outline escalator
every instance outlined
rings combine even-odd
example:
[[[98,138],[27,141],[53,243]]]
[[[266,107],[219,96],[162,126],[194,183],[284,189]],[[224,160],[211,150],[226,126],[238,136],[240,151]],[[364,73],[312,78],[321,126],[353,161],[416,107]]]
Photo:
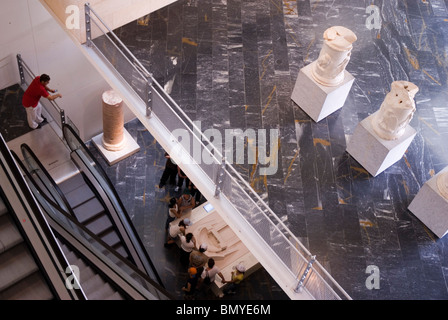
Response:
[[[0,300],[53,300],[54,296],[44,278],[27,244],[18,229],[13,219],[10,211],[5,204],[4,196],[0,196]]]
[[[138,268],[144,272],[161,286],[163,287],[163,283],[142,242],[124,206],[113,185],[105,172],[96,160],[87,147],[70,125],[64,124],[62,128],[64,139],[71,151],[71,158],[79,170],[84,174],[91,185],[96,191],[99,198],[105,206],[108,212],[112,222],[117,229],[118,233],[123,238],[123,245],[128,251],[130,257]]]
[[[40,164],[23,144],[22,149],[28,157],[23,163],[13,151],[12,153],[21,169],[29,186],[42,208],[46,218],[63,253],[69,264],[69,274],[74,274],[72,286],[75,291],[81,291],[86,300],[150,300],[173,299],[171,295],[162,287],[147,275],[137,268],[130,260],[126,258],[78,220],[75,211],[68,206],[70,202],[66,199],[62,190],[58,185],[48,186],[45,182],[51,181],[47,172],[42,169]],[[25,162],[30,167],[26,167]]]
[[[93,157],[88,149],[71,126],[63,124],[63,134],[66,143],[70,150],[70,158],[78,170],[65,180],[57,184],[28,145],[22,143],[21,148],[25,170],[29,172],[38,187],[49,198],[78,222],[85,227],[109,247],[136,266],[163,287],[163,284],[134,227],[125,209],[112,184],[103,170]]]
[[[123,245],[117,245],[124,240],[115,224],[113,230],[120,241],[113,241],[109,231],[104,229],[99,232],[91,225],[95,217],[82,221],[80,214],[95,206],[85,204],[91,201],[93,193],[104,209],[111,206],[99,197],[98,191],[93,188],[94,183],[84,177],[84,172],[79,173],[85,184],[73,181],[52,185],[50,176],[33,157],[32,151],[24,145],[23,149],[27,159],[23,161],[14,152],[10,150],[0,134],[0,300],[158,300],[171,300],[175,298],[156,280],[136,265],[132,252]],[[90,188],[91,193],[78,190],[86,185]],[[103,213],[94,213],[97,217]]]
[[[58,241],[64,254],[69,262],[71,266],[75,266],[78,268],[79,278],[79,284],[88,300],[127,300],[128,298],[125,292],[116,287],[99,271],[75,249],[70,246],[62,237],[58,237]]]
[[[73,218],[114,249],[125,258],[134,263],[134,260],[130,256],[129,252],[124,245],[124,241],[114,223],[110,213],[107,207],[96,190],[83,172],[81,171],[59,184],[56,183],[27,144],[22,144],[21,149],[26,167],[22,170],[28,170],[37,185],[45,194],[62,208],[70,214]]]
[[[2,136],[0,134],[0,300],[83,300],[84,296],[74,291],[67,290],[65,283],[67,275],[59,271],[67,268],[68,264],[57,243],[51,230],[43,218],[39,207],[31,191],[28,187]]]

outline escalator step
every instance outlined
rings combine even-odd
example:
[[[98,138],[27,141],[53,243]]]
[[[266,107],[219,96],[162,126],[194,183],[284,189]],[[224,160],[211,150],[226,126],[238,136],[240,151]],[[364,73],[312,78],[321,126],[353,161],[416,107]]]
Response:
[[[91,277],[87,280],[83,280],[81,281],[81,285],[88,298],[88,299],[95,300],[100,300],[104,297],[106,297],[112,294],[113,294],[114,290],[110,287],[110,285],[105,282],[100,275],[97,274],[93,277]]]
[[[125,300],[125,299],[120,293],[116,292],[114,294],[105,298],[104,300]]]
[[[77,188],[86,184],[81,174],[80,173],[76,175],[71,177],[68,179],[58,184],[59,187],[64,194],[68,193],[72,191]]]
[[[8,215],[0,216],[0,253],[1,253],[15,246],[23,241],[23,239],[17,228],[13,223]]]
[[[109,285],[109,284],[103,281],[103,284],[95,287],[95,290],[91,291],[87,296],[89,300],[104,300],[108,297],[112,295],[117,292]]]
[[[20,281],[15,285],[0,293],[0,300],[50,300],[54,298],[54,297],[45,281],[42,276],[39,272],[36,272],[25,278]]]
[[[0,255],[0,292],[11,286],[38,270],[37,266],[27,247],[22,243],[8,250]]]
[[[109,231],[103,235],[101,239],[107,244],[111,247],[113,247],[120,243],[121,243],[121,241],[114,229],[110,229],[110,231]]]
[[[120,245],[115,248],[115,249],[117,252],[118,253],[123,257],[127,259],[128,257],[128,255],[124,247],[120,244]]]
[[[95,195],[87,185],[83,186],[81,186],[69,192],[65,193],[65,195],[68,201],[72,208],[75,208],[88,201],[95,197]]]
[[[110,220],[107,215],[102,215],[96,219],[86,225],[87,228],[94,233],[94,234],[99,235],[104,232],[110,228],[112,228],[112,224]]]
[[[79,222],[83,224],[90,220],[94,218],[101,213],[105,211],[101,203],[95,198],[94,198],[73,209],[74,212]]]

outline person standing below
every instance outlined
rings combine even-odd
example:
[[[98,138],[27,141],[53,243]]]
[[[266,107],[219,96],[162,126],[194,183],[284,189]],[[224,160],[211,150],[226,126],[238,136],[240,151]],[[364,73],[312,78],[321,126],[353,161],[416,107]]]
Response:
[[[185,235],[180,235],[181,245],[181,255],[180,260],[182,265],[188,266],[189,262],[189,258],[191,253],[196,246],[196,241],[192,233],[188,233],[184,236]]]
[[[178,238],[182,235],[185,235],[186,230],[187,226],[189,226],[193,223],[187,218],[182,220],[176,225],[175,224],[170,226],[168,232],[168,237],[167,241],[164,245],[165,247],[169,247],[170,245],[175,243]]]
[[[237,289],[242,281],[243,281],[246,270],[245,266],[241,263],[236,266],[235,265],[235,270],[231,272],[231,280],[229,281],[223,281],[223,283],[225,283],[229,284],[228,287],[223,290],[223,294],[219,296],[222,297],[227,294],[235,294]]]
[[[31,129],[38,129],[42,127],[42,123],[44,123],[48,120],[42,116],[42,106],[39,101],[40,101],[41,97],[47,98],[48,100],[52,101],[58,98],[62,98],[61,94],[50,95],[49,92],[54,93],[57,91],[49,88],[48,85],[50,81],[50,77],[46,74],[42,74],[41,76],[37,76],[31,83],[30,85],[24,93],[22,100],[22,103],[26,110],[27,114],[27,120],[28,124]]]
[[[210,289],[210,285],[215,281],[217,274],[221,279],[222,283],[226,282],[225,278],[218,267],[215,264],[215,260],[212,258],[210,258],[199,279],[198,286],[198,288],[202,288],[202,285],[205,285],[205,291],[207,291]]]
[[[180,215],[183,215],[189,213],[194,207],[195,209],[196,204],[195,200],[191,193],[189,189],[184,189],[182,196],[179,198],[177,203],[178,205]]]
[[[186,182],[185,184],[187,188],[188,188],[190,181],[188,177],[185,174],[180,168],[178,165],[178,181],[177,186],[174,191],[177,192],[183,187],[184,181]]]
[[[199,250],[194,250],[190,253],[189,260],[190,266],[196,268],[199,274],[202,274],[202,272],[208,260],[207,256],[204,252],[206,251],[208,247],[206,243],[202,243],[199,248]]]
[[[196,287],[198,282],[198,274],[197,270],[193,267],[192,267],[188,269],[188,278],[186,283],[183,288],[182,286],[182,291],[184,291],[184,299],[187,300],[194,300],[195,295],[196,291]]]
[[[166,221],[165,228],[167,231],[169,228],[169,224],[177,218],[180,218],[181,216],[178,211],[177,199],[175,198],[171,198],[168,207],[168,216]]]
[[[168,180],[169,180],[170,184],[174,185],[176,182],[176,177],[178,173],[178,166],[171,159],[170,155],[166,152],[165,153],[166,162],[164,171],[160,180],[159,185],[158,184],[159,189],[163,188]]]
[[[199,206],[201,199],[202,195],[201,193],[193,183],[190,179],[189,189],[191,193],[191,194],[195,199],[195,205],[196,207]]]

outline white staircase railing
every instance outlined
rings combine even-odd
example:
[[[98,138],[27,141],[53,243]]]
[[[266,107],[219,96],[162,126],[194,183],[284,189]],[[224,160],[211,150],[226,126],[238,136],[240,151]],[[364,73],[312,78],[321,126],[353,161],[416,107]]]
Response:
[[[85,7],[87,42],[81,46],[83,52],[115,90],[119,91],[128,106],[162,146],[166,151],[173,151],[172,156],[200,190],[215,207],[220,209],[224,219],[243,241],[248,248],[288,295],[292,299],[308,299],[329,300],[352,299],[306,248],[242,177],[215,146],[160,85],[91,7],[87,3]],[[183,132],[182,142],[172,132]],[[198,153],[208,161],[196,161]]]

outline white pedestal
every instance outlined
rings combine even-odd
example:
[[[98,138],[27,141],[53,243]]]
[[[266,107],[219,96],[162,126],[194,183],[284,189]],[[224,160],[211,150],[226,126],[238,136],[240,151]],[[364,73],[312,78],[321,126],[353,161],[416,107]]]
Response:
[[[292,100],[316,122],[319,122],[331,114],[343,107],[353,84],[355,79],[349,72],[345,71],[345,77],[343,83],[338,86],[332,87],[327,87],[320,84],[315,81],[312,75],[312,69],[316,61],[300,70],[292,95]]]
[[[102,140],[104,134],[101,134],[93,138],[92,140],[95,145],[106,160],[110,166],[111,166],[139,151],[140,147],[126,129],[124,129],[124,137],[126,145],[122,150],[118,151],[110,151],[104,148]]]
[[[424,184],[424,185],[408,208],[413,214],[435,234],[440,238],[443,238],[448,232],[448,200],[442,196],[437,185],[437,178],[442,174],[448,171],[448,167],[437,175]]]
[[[356,129],[348,144],[347,152],[365,168],[371,175],[375,177],[400,160],[401,160],[417,133],[411,126],[408,126],[404,134],[400,139],[392,141],[385,140],[379,137],[374,131],[371,121],[375,114],[373,114],[361,122]]]

